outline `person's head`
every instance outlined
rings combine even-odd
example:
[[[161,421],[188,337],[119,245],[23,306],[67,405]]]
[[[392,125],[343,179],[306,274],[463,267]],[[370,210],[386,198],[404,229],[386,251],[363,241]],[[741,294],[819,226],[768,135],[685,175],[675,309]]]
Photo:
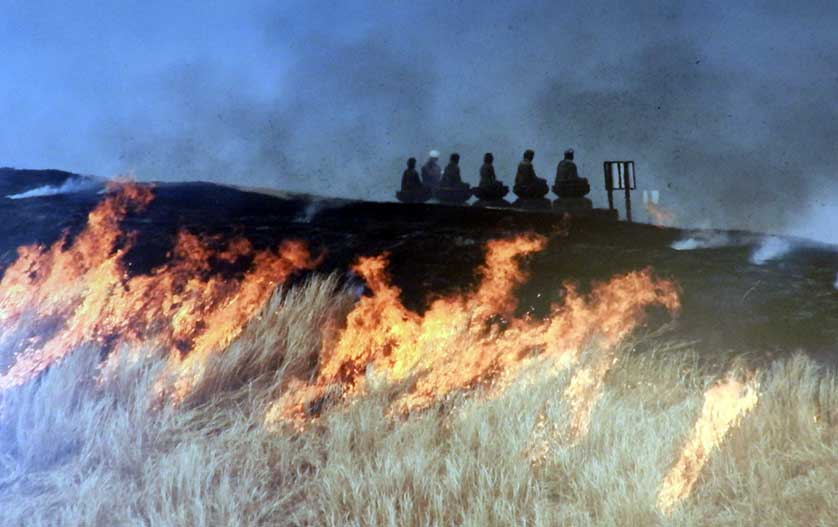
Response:
[[[484,155],[484,163],[487,164],[492,164],[494,159],[492,153],[487,153],[485,154]]]
[[[450,157],[450,162],[454,164],[458,164],[460,157],[458,153],[452,153]]]
[[[407,160],[407,164],[408,168],[413,169],[415,168],[416,164],[416,159],[412,157],[411,157]]]
[[[434,161],[438,160],[440,154],[439,153],[437,150],[431,150],[429,153],[429,158]]]
[[[567,149],[564,153],[564,159],[569,160],[573,160],[574,158],[574,150],[572,149]]]
[[[534,151],[530,149],[529,149],[524,152],[523,157],[525,160],[532,161],[534,158]]]

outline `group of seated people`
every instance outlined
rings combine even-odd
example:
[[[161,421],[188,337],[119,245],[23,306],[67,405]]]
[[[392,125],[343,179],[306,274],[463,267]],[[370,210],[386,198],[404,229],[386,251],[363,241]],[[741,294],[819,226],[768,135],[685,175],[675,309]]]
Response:
[[[421,178],[416,169],[416,159],[411,157],[407,162],[407,167],[402,176],[401,192],[397,192],[397,198],[402,201],[411,202],[424,202],[433,197],[444,202],[463,202],[473,195],[482,201],[494,201],[501,200],[509,193],[509,188],[497,179],[493,164],[494,158],[492,153],[485,153],[480,172],[480,181],[478,187],[472,188],[468,184],[462,181],[459,164],[460,155],[456,153],[451,154],[449,162],[443,172],[438,165],[439,152],[433,149],[429,154],[429,160],[421,167]],[[564,152],[564,158],[557,166],[555,183],[552,190],[561,198],[570,197],[581,197],[587,194],[590,189],[587,178],[579,178],[572,148]],[[533,165],[534,151],[529,149],[524,152],[522,161],[518,165],[513,192],[521,199],[543,199],[549,191],[547,180],[537,177]]]

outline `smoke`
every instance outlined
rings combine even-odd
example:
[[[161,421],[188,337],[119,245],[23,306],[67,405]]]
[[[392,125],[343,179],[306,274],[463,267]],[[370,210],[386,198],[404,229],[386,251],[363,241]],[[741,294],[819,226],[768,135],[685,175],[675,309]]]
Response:
[[[794,247],[790,241],[776,236],[769,236],[764,238],[761,242],[755,249],[751,255],[750,259],[751,263],[758,265],[762,265],[769,261],[779,259],[789,253]]]
[[[306,2],[260,3],[248,10],[198,7],[166,12],[166,24],[155,24],[147,12],[140,28],[174,27],[173,37],[161,29],[144,29],[132,56],[100,57],[100,45],[73,63],[80,85],[71,85],[73,115],[30,134],[39,152],[80,152],[97,163],[84,171],[108,174],[132,171],[142,179],[214,181],[354,198],[391,200],[407,156],[423,160],[430,148],[461,153],[463,178],[475,184],[483,152],[494,152],[498,176],[509,184],[524,148],[536,149],[535,168],[540,176],[551,178],[564,148],[574,147],[581,175],[591,179],[595,204],[605,204],[601,172],[603,159],[635,159],[640,189],[660,189],[662,202],[676,213],[679,225],[789,232],[818,197],[838,194],[834,171],[838,163],[838,105],[834,105],[834,84],[838,63],[837,11],[827,2],[791,9],[779,3],[739,4],[564,2],[465,1],[454,3]],[[56,16],[56,24],[112,16],[108,28],[126,27],[107,10],[96,17]],[[818,239],[820,226],[837,217],[833,211],[810,219]],[[64,130],[79,117],[89,121],[74,134]],[[21,112],[18,129],[37,119]],[[96,85],[103,69],[110,76],[110,84]],[[8,98],[7,112],[23,106]],[[135,63],[144,65],[128,72],[120,68]],[[119,32],[105,36],[121,43]],[[61,149],[50,148],[59,136]]]
[[[786,230],[790,234],[828,244],[838,245],[838,187],[812,198],[805,208],[795,211],[794,216]]]
[[[738,244],[728,233],[716,231],[693,231],[686,237],[672,243],[671,246],[674,250],[685,251],[726,247]]]
[[[21,193],[5,196],[10,199],[23,199],[44,196],[81,192],[98,188],[102,186],[101,182],[92,178],[83,177],[79,178],[69,178],[60,185],[45,185]]]

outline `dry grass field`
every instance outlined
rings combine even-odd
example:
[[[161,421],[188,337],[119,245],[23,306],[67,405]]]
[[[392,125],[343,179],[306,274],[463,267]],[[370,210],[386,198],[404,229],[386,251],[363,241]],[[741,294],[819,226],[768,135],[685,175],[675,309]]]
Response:
[[[0,526],[209,526],[360,525],[390,526],[449,525],[676,525],[681,526],[784,525],[833,526],[838,520],[838,378],[801,354],[783,359],[760,371],[747,371],[746,364],[729,364],[732,374],[752,386],[748,407],[732,416],[715,447],[699,440],[681,472],[695,472],[695,483],[669,510],[660,506],[662,487],[689,443],[706,408],[704,392],[723,381],[728,366],[710,371],[696,359],[714,350],[693,349],[660,337],[636,340],[607,351],[590,345],[576,366],[557,370],[534,361],[499,391],[478,386],[452,393],[421,410],[394,413],[391,403],[412,384],[388,382],[369,370],[356,394],[330,402],[300,423],[269,418],[278,399],[315,375],[325,327],[344,316],[354,299],[331,278],[316,278],[289,291],[279,290],[232,344],[193,372],[193,386],[187,397],[175,404],[160,399],[167,390],[166,357],[152,349],[121,349],[101,368],[99,350],[89,345],[75,350],[36,381],[2,392],[0,419]],[[611,361],[600,390],[588,397],[589,424],[578,426],[579,401],[569,398],[578,372],[597,365],[606,351]],[[742,401],[744,391],[732,390],[733,399],[720,399],[721,413]]]

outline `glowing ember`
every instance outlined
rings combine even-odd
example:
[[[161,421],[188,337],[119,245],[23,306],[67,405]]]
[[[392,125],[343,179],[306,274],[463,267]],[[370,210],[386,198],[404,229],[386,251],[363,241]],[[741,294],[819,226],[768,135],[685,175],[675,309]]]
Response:
[[[169,260],[149,274],[128,277],[122,259],[131,247],[132,236],[121,232],[120,222],[128,213],[142,211],[154,198],[150,187],[120,182],[111,186],[105,199],[89,214],[86,226],[70,244],[64,237],[48,248],[33,246],[19,248],[19,258],[7,270],[0,284],[0,359],[5,360],[15,353],[12,364],[0,378],[0,391],[24,383],[80,345],[90,343],[112,347],[122,344],[151,343],[171,352],[173,366],[190,366],[215,351],[223,349],[266,301],[275,287],[295,271],[316,265],[300,242],[286,242],[276,251],[256,251],[247,240],[235,238],[220,252],[213,251],[206,240],[184,231],[179,233]],[[213,260],[239,264],[247,269],[241,277],[227,278],[211,272]]]
[[[672,226],[675,222],[675,214],[667,209],[651,201],[647,201],[645,204],[646,210],[653,224],[657,226]]]
[[[573,364],[584,344],[596,336],[604,346],[613,346],[627,336],[642,320],[647,306],[659,303],[674,313],[680,306],[674,283],[654,280],[648,270],[631,273],[594,286],[587,299],[568,284],[563,304],[552,307],[550,316],[543,321],[515,317],[515,288],[526,281],[527,275],[520,267],[518,259],[542,249],[547,241],[544,237],[529,235],[488,242],[486,250],[486,264],[479,269],[481,281],[475,292],[453,295],[435,300],[423,315],[407,310],[400,301],[400,290],[391,284],[386,272],[387,255],[360,259],[355,269],[367,282],[373,294],[361,299],[347,318],[346,328],[338,335],[336,342],[325,342],[318,376],[311,385],[295,387],[279,400],[269,414],[268,420],[304,418],[312,406],[336,389],[345,397],[361,391],[365,372],[370,369],[388,382],[411,380],[412,388],[395,400],[394,409],[400,411],[422,408],[453,392],[482,385],[501,389],[514,374],[535,357]]]
[[[690,437],[683,448],[680,457],[666,475],[658,494],[657,506],[665,515],[670,515],[676,505],[689,496],[699,476],[700,472],[708,460],[710,455],[720,444],[731,427],[735,426],[739,419],[756,405],[758,400],[757,385],[753,382],[745,384],[729,377],[706,391],[704,405]]]

